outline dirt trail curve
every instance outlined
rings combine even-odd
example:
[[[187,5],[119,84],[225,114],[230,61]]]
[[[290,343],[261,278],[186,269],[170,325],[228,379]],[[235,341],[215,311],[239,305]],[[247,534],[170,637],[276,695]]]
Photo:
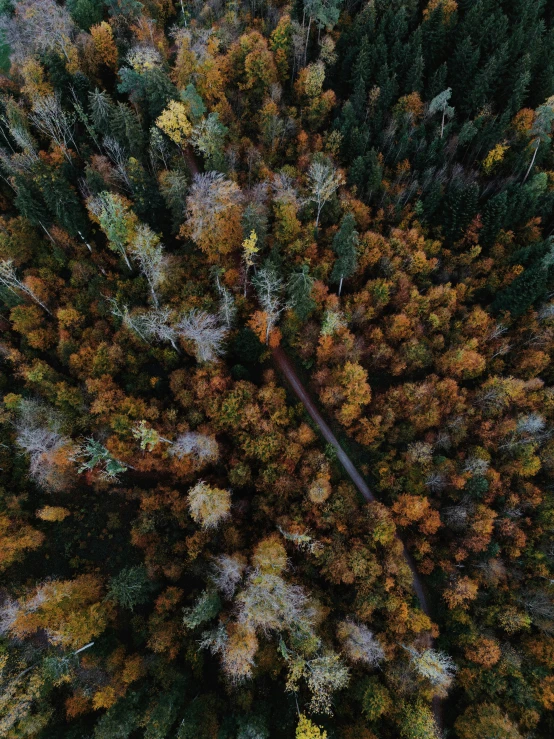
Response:
[[[370,502],[377,500],[349,457],[343,449],[328,425],[319,412],[314,402],[302,384],[291,361],[281,346],[272,349],[273,359],[304,406],[312,419],[317,425],[326,441],[334,447],[338,458],[346,472],[356,487],[366,500]],[[402,545],[404,556],[411,570],[414,590],[419,600],[422,611],[432,619],[430,608],[423,585],[414,563],[403,542],[399,539]],[[436,696],[433,700],[433,712],[438,725],[441,730],[443,725],[442,708],[442,701]],[[432,641],[430,637],[428,646],[432,646]]]

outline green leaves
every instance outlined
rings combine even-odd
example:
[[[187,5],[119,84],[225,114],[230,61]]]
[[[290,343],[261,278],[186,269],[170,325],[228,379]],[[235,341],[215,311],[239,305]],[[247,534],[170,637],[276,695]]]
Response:
[[[119,474],[127,470],[127,465],[114,458],[105,447],[93,438],[89,438],[81,445],[75,457],[83,460],[78,472],[84,472],[88,470],[92,470],[97,467],[101,467],[101,475],[111,480],[115,480]]]
[[[142,566],[122,569],[119,574],[111,579],[108,588],[108,598],[116,602],[121,606],[133,611],[135,606],[145,603],[149,600],[152,589],[152,584],[144,567]]]

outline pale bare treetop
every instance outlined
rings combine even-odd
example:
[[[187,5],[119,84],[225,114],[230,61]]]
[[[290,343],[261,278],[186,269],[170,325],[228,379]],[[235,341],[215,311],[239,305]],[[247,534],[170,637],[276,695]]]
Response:
[[[17,0],[13,17],[6,15],[0,16],[0,31],[3,31],[5,40],[10,47],[12,59],[18,62],[28,59],[30,55],[48,51],[54,51],[62,53],[68,62],[72,38],[75,34],[77,29],[66,7],[59,5],[53,0]]]
[[[200,362],[209,362],[215,360],[224,353],[223,343],[229,330],[220,323],[219,317],[200,310],[193,309],[183,316],[177,326],[178,333],[185,339],[194,343],[196,359]]]

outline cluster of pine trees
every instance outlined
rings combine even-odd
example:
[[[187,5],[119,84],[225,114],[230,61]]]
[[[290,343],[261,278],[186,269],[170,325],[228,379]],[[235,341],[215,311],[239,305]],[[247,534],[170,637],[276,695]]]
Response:
[[[0,736],[10,739],[434,739],[547,739],[554,734],[554,439],[554,7],[544,0],[252,0],[0,0],[0,385]],[[363,495],[281,372],[285,356],[373,493]]]

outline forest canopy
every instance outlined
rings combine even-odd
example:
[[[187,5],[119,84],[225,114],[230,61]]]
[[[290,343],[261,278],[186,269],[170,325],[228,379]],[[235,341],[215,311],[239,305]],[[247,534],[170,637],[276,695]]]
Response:
[[[554,6],[546,0],[208,0],[0,0],[0,736],[13,739],[550,739],[554,733]]]

